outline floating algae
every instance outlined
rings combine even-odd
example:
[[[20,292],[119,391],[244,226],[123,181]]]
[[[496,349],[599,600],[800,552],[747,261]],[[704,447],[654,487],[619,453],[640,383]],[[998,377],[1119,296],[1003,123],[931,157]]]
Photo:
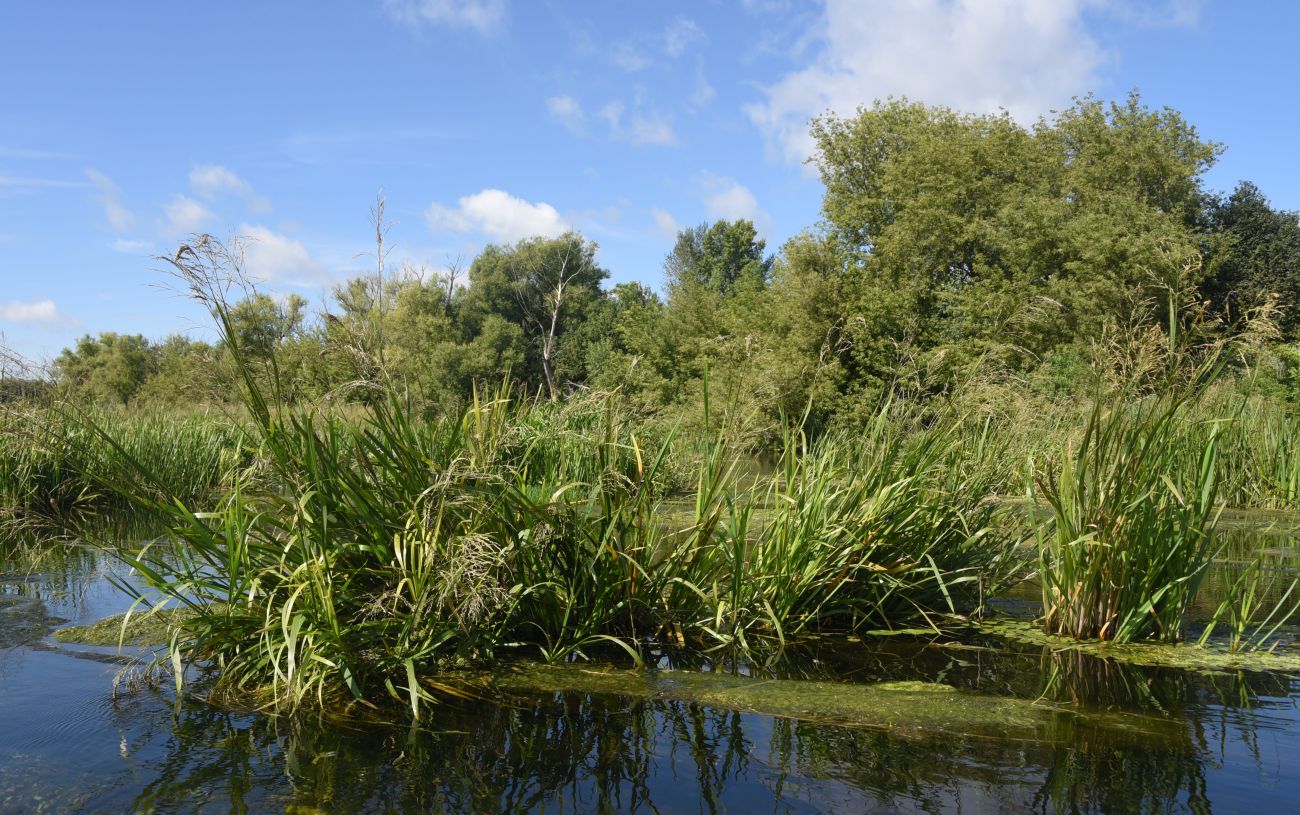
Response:
[[[1154,739],[1177,745],[1185,742],[1186,732],[1182,722],[1160,716],[1118,711],[1088,711],[1024,699],[971,693],[942,684],[912,681],[854,684],[821,681],[752,679],[715,673],[679,671],[646,672],[573,665],[550,666],[528,664],[496,676],[496,688],[517,695],[564,692],[608,694],[637,699],[692,702],[714,707],[829,724],[883,730],[903,736],[922,736],[936,734],[1039,741],[1071,741],[1083,730],[1104,729],[1107,733],[1127,735],[1145,744]]]
[[[123,631],[123,623],[127,615],[121,614],[108,617],[88,625],[71,626],[56,630],[52,636],[57,640],[64,643],[101,646],[116,646],[120,644],[141,647],[155,647],[165,645],[169,642],[171,632],[192,616],[193,612],[187,609],[159,609],[155,610],[138,610],[130,614]]]
[[[1008,640],[1060,650],[1070,650],[1133,665],[1208,671],[1236,671],[1240,670],[1300,674],[1300,655],[1293,653],[1278,653],[1274,651],[1250,651],[1236,652],[1188,643],[1116,643],[1099,640],[1082,640],[1049,634],[1036,624],[1021,620],[999,619],[977,623],[978,631]]]

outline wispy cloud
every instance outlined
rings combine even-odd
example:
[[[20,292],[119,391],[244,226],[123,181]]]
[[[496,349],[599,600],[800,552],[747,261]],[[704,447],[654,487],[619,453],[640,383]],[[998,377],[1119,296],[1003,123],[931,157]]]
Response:
[[[105,174],[92,168],[86,168],[85,175],[98,190],[97,199],[109,224],[115,231],[123,232],[132,228],[136,221],[136,216],[121,200],[120,190],[114,182]]]
[[[426,219],[430,228],[436,232],[478,232],[500,242],[511,242],[538,235],[551,237],[559,235],[572,227],[551,204],[543,202],[533,203],[498,189],[486,189],[477,193],[459,198],[454,208],[434,202],[426,212]]]
[[[72,181],[61,179],[53,179],[33,177],[0,176],[0,188],[32,189],[53,188],[73,188],[86,186],[84,182]]]
[[[188,174],[188,179],[191,186],[198,194],[210,200],[224,193],[234,194],[244,200],[250,211],[260,214],[270,211],[270,203],[268,199],[255,193],[250,183],[222,165],[195,165]]]
[[[809,64],[764,89],[764,99],[745,108],[751,120],[765,132],[771,145],[791,160],[802,160],[811,154],[812,142],[807,125],[810,117],[827,110],[850,115],[858,105],[891,96],[904,96],[982,113],[1005,109],[1021,120],[1031,120],[1094,85],[1107,55],[1086,29],[1082,15],[1096,4],[1091,0],[1002,0],[996,3],[954,2],[923,0],[903,3],[892,0],[826,0],[825,12],[811,31],[820,48]]]
[[[0,145],[0,159],[29,160],[69,160],[77,157],[63,152],[39,149],[24,148]]]
[[[632,72],[643,71],[652,64],[651,60],[633,45],[627,42],[616,43],[610,53],[610,57],[615,65],[625,71]]]
[[[620,100],[613,100],[602,107],[597,116],[606,123],[611,138],[629,141],[633,144],[655,146],[671,146],[677,144],[677,136],[670,120],[656,112],[649,112],[642,110],[639,101],[632,114],[625,119],[626,105]]]
[[[151,253],[155,247],[151,241],[123,239],[117,239],[111,244],[111,248],[115,251],[120,253],[137,255]]]
[[[549,113],[571,132],[577,134],[584,132],[585,114],[578,100],[569,95],[557,95],[547,99],[547,106]]]
[[[506,0],[384,0],[384,7],[391,17],[413,29],[420,30],[428,26],[442,26],[461,29],[471,29],[483,34],[489,34],[500,30],[506,23],[509,16],[509,7]]]
[[[667,55],[675,58],[681,55],[690,46],[704,41],[705,37],[704,32],[694,20],[686,17],[677,17],[667,28],[664,33],[664,50]]]
[[[46,298],[28,302],[13,300],[0,305],[0,321],[17,323],[42,325],[50,327],[62,324],[74,326],[80,325],[80,321],[65,314],[59,310],[53,300]]]
[[[650,212],[656,228],[660,234],[666,237],[675,238],[681,228],[680,224],[671,214],[664,210],[655,207],[651,207]]]

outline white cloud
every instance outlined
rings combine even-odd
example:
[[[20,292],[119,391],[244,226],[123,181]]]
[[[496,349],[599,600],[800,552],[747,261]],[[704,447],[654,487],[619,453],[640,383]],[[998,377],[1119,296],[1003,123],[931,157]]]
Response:
[[[98,190],[97,200],[103,209],[106,220],[113,229],[120,232],[130,230],[136,222],[136,215],[121,202],[120,197],[120,191],[116,184],[105,174],[92,168],[88,168],[84,171],[86,176]]]
[[[670,122],[665,119],[655,116],[649,117],[638,115],[631,120],[628,130],[628,137],[633,143],[641,145],[671,146],[677,143],[676,134]]]
[[[759,207],[758,200],[752,191],[732,178],[722,177],[707,172],[700,175],[700,186],[708,220],[737,220],[744,219],[753,222],[759,233],[765,236],[770,233],[772,222],[770,216]]]
[[[152,243],[148,241],[139,240],[117,239],[110,245],[114,251],[129,254],[144,254],[152,251],[154,247]]]
[[[750,118],[789,159],[801,160],[811,154],[813,144],[807,126],[809,118],[828,109],[847,116],[859,106],[893,95],[975,112],[991,112],[1003,108],[1020,120],[1029,121],[1092,87],[1107,56],[1085,28],[1082,15],[1096,0],[907,0],[828,0],[816,32],[823,47],[810,65],[790,74],[765,89],[765,100],[745,107]]]
[[[606,122],[611,138],[626,140],[638,145],[671,146],[677,143],[676,133],[670,121],[657,114],[635,111],[625,127],[624,118],[626,108],[622,101],[614,100],[604,106],[597,115]],[[639,100],[636,106],[640,107]]]
[[[270,201],[264,197],[257,195],[248,182],[224,166],[216,165],[195,165],[188,174],[188,179],[191,186],[200,196],[210,200],[224,193],[232,193],[243,199],[251,212],[261,214],[270,211]]]
[[[493,33],[503,27],[509,15],[508,0],[384,0],[384,5],[390,16],[414,29],[421,29],[427,25],[476,30],[483,34]]]
[[[621,134],[622,130],[622,117],[625,107],[622,102],[616,100],[608,103],[599,111],[598,116],[605,120],[612,134]]]
[[[11,322],[29,324],[39,324],[49,326],[60,324],[79,325],[79,321],[61,312],[50,298],[43,298],[29,303],[17,300],[13,300],[0,305],[0,320]]]
[[[31,177],[0,176],[0,187],[23,188],[68,188],[84,186],[84,182],[78,182],[59,179],[54,179]]]
[[[201,231],[205,225],[214,217],[213,213],[202,204],[194,199],[178,194],[168,203],[162,207],[167,220],[166,229],[170,234],[189,234]]]
[[[567,95],[558,95],[547,99],[547,107],[552,116],[559,120],[567,129],[576,134],[582,132],[585,119],[585,114],[580,104],[574,97]]]
[[[485,189],[478,193],[460,198],[455,209],[434,202],[426,212],[426,220],[433,231],[480,232],[499,242],[512,242],[535,235],[554,237],[570,229],[570,225],[555,208],[544,202],[532,203],[497,189]]]
[[[681,228],[676,219],[669,213],[653,206],[650,211],[656,227],[665,237],[675,238]]]
[[[696,84],[694,89],[690,97],[690,105],[695,108],[701,108],[705,106],[715,97],[716,93],[715,89],[708,81],[701,66],[697,69]]]
[[[238,227],[237,232],[243,252],[245,270],[252,276],[262,281],[301,286],[330,282],[332,278],[328,272],[310,253],[300,241],[274,231],[264,226],[244,223]]]
[[[618,67],[629,72],[638,72],[648,68],[651,64],[650,60],[629,43],[620,43],[615,45],[611,53],[611,58]]]
[[[669,25],[664,34],[664,50],[670,57],[679,57],[690,45],[705,40],[703,31],[694,20],[684,17],[678,17]]]
[[[191,185],[199,194],[209,197],[213,197],[219,193],[226,192],[234,192],[240,194],[246,194],[252,190],[249,183],[224,166],[216,165],[195,165],[188,174],[188,179]]]

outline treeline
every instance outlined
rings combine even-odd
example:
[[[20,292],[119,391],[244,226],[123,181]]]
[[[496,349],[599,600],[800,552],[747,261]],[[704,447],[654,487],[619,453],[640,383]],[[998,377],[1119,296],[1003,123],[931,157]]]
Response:
[[[381,382],[437,409],[463,405],[475,383],[509,378],[527,393],[558,400],[577,390],[620,387],[631,405],[690,417],[700,413],[706,389],[738,415],[770,420],[809,411],[811,423],[861,421],[892,391],[935,396],[970,381],[1004,382],[1052,397],[1077,392],[1095,372],[1095,350],[1112,336],[1176,330],[1189,313],[1219,331],[1236,331],[1253,312],[1274,328],[1263,382],[1300,400],[1300,217],[1277,210],[1248,182],[1226,197],[1207,190],[1204,177],[1222,150],[1171,109],[1149,109],[1135,94],[1121,104],[1081,98],[1069,109],[1025,127],[1005,115],[971,115],[902,100],[880,102],[849,117],[824,116],[813,121],[814,163],[826,188],[821,221],[770,254],[750,221],[723,221],[683,230],[665,261],[662,293],[632,282],[604,288],[610,273],[596,261],[596,244],[575,233],[485,248],[465,275],[380,270],[339,285],[321,316],[309,315],[305,300],[248,291],[230,310],[235,335],[248,357],[264,360],[290,400],[367,401]],[[219,400],[231,392],[227,351],[176,335],[158,343],[142,337],[109,333],[84,338],[54,361],[54,379],[65,394],[102,403],[140,405]]]

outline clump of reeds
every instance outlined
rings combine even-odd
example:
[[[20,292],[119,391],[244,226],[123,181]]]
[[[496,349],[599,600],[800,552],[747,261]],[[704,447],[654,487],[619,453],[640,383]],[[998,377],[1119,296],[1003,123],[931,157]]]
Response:
[[[1222,438],[1233,417],[1198,418],[1194,411],[1236,351],[1249,348],[1275,332],[1268,313],[1259,314],[1230,331],[1208,319],[1203,304],[1183,302],[1172,288],[1165,304],[1168,325],[1163,331],[1149,326],[1133,334],[1116,333],[1102,360],[1110,371],[1097,379],[1109,386],[1095,395],[1080,438],[1070,440],[1062,455],[1034,466],[1031,493],[1050,507],[1050,515],[1039,527],[1039,563],[1046,631],[1074,637],[1125,641],[1153,639],[1171,642],[1181,639],[1186,614],[1216,553],[1215,530],[1220,511]]]
[[[130,508],[130,503],[105,480],[124,466],[124,456],[145,465],[157,480],[151,484],[138,483],[136,489],[149,490],[154,497],[173,496],[189,502],[202,499],[231,484],[249,462],[243,451],[244,430],[237,422],[200,416],[176,416],[160,413],[139,414],[56,405],[6,408],[0,428],[0,516],[6,525],[74,531],[77,526]]]
[[[447,668],[523,654],[561,661],[608,645],[639,659],[647,646],[747,647],[812,631],[890,625],[930,614],[969,611],[1014,568],[1009,537],[992,532],[987,469],[963,458],[955,422],[915,433],[894,423],[884,411],[869,436],[832,438],[810,445],[791,427],[782,466],[769,492],[756,494],[739,485],[725,436],[708,448],[699,464],[693,517],[673,522],[663,499],[679,479],[671,434],[647,445],[609,396],[589,395],[559,406],[512,398],[509,386],[479,393],[461,413],[423,418],[391,390],[376,389],[366,413],[346,419],[288,406],[263,368],[246,364],[223,293],[240,266],[237,253],[204,238],[171,258],[177,273],[214,315],[241,382],[265,471],[257,482],[238,481],[219,501],[194,503],[138,487],[165,481],[103,427],[98,433],[121,457],[108,487],[166,521],[170,539],[129,558],[149,586],[191,611],[169,647],[176,665],[201,665],[215,673],[215,690],[289,707],[396,697],[413,708],[452,690],[431,678]]]
[[[1153,404],[1110,407],[1098,401],[1073,452],[1056,463],[1041,465],[1035,480],[1035,496],[1047,503],[1052,515],[1040,529],[1039,542],[1045,630],[1074,637],[1128,641],[1145,638],[1178,641],[1184,617],[1215,552],[1214,532],[1219,510],[1216,504],[1218,481],[1218,431],[1211,431],[1194,454],[1199,465],[1190,473],[1179,465],[1186,440],[1180,429],[1182,401],[1159,400]]]

